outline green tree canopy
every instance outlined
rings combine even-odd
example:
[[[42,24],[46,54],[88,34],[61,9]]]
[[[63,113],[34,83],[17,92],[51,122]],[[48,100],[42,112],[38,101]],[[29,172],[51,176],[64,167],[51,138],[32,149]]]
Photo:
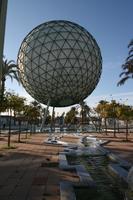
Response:
[[[83,101],[80,103],[81,109],[80,114],[82,118],[82,123],[87,122],[87,115],[90,113],[91,109],[86,103],[87,102]]]
[[[14,93],[8,93],[8,105],[9,103],[8,107],[14,111],[14,115],[15,117],[20,114],[21,111],[23,111],[26,99],[24,97],[20,97],[20,96]]]
[[[24,108],[24,115],[27,121],[32,124],[33,123],[39,122],[38,121],[40,117],[40,112],[38,108],[33,106],[32,104],[28,104],[30,105],[25,105]]]
[[[76,123],[77,121],[76,116],[78,113],[78,112],[75,107],[73,107],[70,109],[71,110],[67,112],[65,118],[65,123],[68,123],[66,124],[71,123]]]

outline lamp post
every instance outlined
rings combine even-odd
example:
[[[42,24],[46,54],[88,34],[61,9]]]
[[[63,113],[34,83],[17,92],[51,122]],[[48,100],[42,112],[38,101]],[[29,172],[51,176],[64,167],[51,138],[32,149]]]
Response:
[[[116,137],[116,108],[117,104],[115,99],[114,101],[112,94],[109,96],[111,97],[112,111],[113,125],[114,125],[113,130],[114,128],[114,137]]]
[[[128,101],[128,98],[125,99],[124,101],[120,98],[121,103],[120,104],[121,104],[121,106],[125,107],[126,106],[126,102]],[[126,123],[126,127],[125,127],[125,121],[123,125],[124,127],[123,127],[125,129],[126,128],[127,129],[127,123]],[[128,131],[128,130],[127,131]]]
[[[2,72],[2,68],[3,52],[4,44],[5,28],[6,18],[7,6],[8,0],[0,0],[0,97],[1,95],[1,88]]]
[[[10,148],[11,138],[11,98],[10,100],[11,96],[10,94],[9,99],[9,123],[8,136],[8,148]]]

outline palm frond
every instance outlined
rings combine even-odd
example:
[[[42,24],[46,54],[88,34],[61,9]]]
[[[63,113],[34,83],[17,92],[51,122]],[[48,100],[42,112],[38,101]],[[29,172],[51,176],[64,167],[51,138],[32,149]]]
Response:
[[[120,86],[124,84],[126,80],[130,78],[131,77],[127,76],[123,78],[117,83],[117,86]]]
[[[20,80],[18,74],[15,73],[13,76],[13,77],[20,85]]]
[[[133,56],[132,51],[133,53],[133,46],[129,51],[129,53],[127,54],[131,55],[132,54]]]
[[[12,82],[13,80],[13,76],[10,74],[8,74],[8,78],[9,76]]]
[[[124,84],[127,79],[132,78],[133,78],[133,39],[132,39],[129,44],[128,46],[129,50],[128,56],[125,61],[125,63],[121,66],[123,71],[121,72],[123,73],[120,73],[119,77],[125,76],[117,83],[117,86],[122,85]]]
[[[123,77],[121,76],[125,75],[125,72],[121,72],[119,76],[119,77]]]
[[[3,79],[7,80],[6,79],[7,76],[8,78],[8,76],[12,79],[10,80],[16,79],[19,83],[18,70],[17,66],[14,61],[14,60],[7,61],[9,60],[5,59],[3,60],[2,69],[2,75]]]
[[[133,38],[128,45],[128,49],[129,48],[133,45]]]
[[[132,61],[133,59],[133,54],[129,55],[126,59],[126,63],[128,61]]]
[[[13,60],[11,60],[7,62],[8,65],[15,64],[15,61]]]

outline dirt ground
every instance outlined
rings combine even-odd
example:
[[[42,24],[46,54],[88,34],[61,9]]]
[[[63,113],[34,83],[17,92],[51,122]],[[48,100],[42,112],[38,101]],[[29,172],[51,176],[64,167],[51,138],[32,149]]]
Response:
[[[100,139],[102,139],[108,141],[108,143],[102,146],[104,147],[116,154],[121,158],[126,160],[132,164],[133,164],[133,133],[130,133],[128,136],[128,141],[126,141],[125,133],[117,133],[115,138],[113,134],[114,133],[108,133],[107,135],[104,133],[86,133],[82,135],[91,135]],[[65,136],[64,139],[64,141],[76,143],[77,141],[75,137],[73,136]]]
[[[107,144],[103,145],[106,148],[114,153],[118,154],[117,155],[133,164],[133,133],[130,133],[128,136],[128,141],[126,141],[125,133],[117,133],[115,138],[113,134],[114,133],[108,133],[107,135],[104,133],[89,133],[83,135],[90,135],[90,134],[97,137],[98,138],[109,141]],[[34,140],[34,144],[44,140],[48,137],[48,134],[38,134],[30,136],[28,136],[28,139],[25,139],[25,135],[24,133],[21,137],[22,143],[17,143],[18,136],[17,135],[13,135],[11,138],[11,146],[14,146],[20,149],[24,146],[27,150],[30,149],[30,142],[32,139],[32,143]],[[0,139],[0,152],[2,151],[3,153],[6,152],[4,147],[8,146],[7,145],[7,135],[2,136],[1,134]],[[75,143],[79,142],[78,141],[77,137],[70,135],[64,135],[61,140],[68,142]],[[52,149],[51,150],[52,152]]]
[[[76,173],[77,172],[72,172],[60,170],[58,166],[59,152],[64,149],[59,145],[53,145],[44,143],[44,141],[48,136],[44,134],[34,134],[30,136],[26,139],[24,133],[21,137],[21,143],[17,143],[18,135],[12,135],[11,140],[11,147],[9,150],[7,147],[7,135],[1,135],[0,138],[0,200],[43,200],[60,200],[60,182],[65,180],[66,181],[79,182],[79,178]]]
[[[98,134],[94,133],[92,134],[98,138],[110,141],[105,145],[104,146],[104,147],[116,154],[121,158],[126,160],[132,164],[133,166],[133,133],[130,133],[128,136],[128,141],[126,141],[125,133],[117,133],[115,138],[113,134],[114,133],[108,133],[107,135],[104,133]]]

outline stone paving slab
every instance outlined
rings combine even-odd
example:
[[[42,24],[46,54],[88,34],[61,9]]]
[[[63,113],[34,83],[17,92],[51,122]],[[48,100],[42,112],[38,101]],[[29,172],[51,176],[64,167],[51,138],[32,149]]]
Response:
[[[1,187],[0,188],[0,197],[6,195],[7,196],[11,195],[11,194],[14,190],[14,189],[16,186],[16,184],[11,184],[13,185],[8,185]],[[0,199],[2,199],[1,197]]]
[[[32,185],[29,191],[28,195],[27,200],[31,200],[35,199],[39,200],[37,199],[42,199],[43,197],[44,192],[45,190],[45,186],[43,185]]]
[[[58,167],[58,160],[59,151],[61,151],[64,149],[60,146],[48,145],[42,144],[43,139],[44,135],[39,134],[37,135],[33,135],[25,142],[24,138],[22,139],[23,143],[17,143],[13,135],[12,143],[16,146],[16,149],[6,149],[1,151],[3,155],[0,159],[0,200],[60,200],[60,192],[59,187],[60,181],[64,180],[68,180],[73,181],[74,178],[70,172],[65,172],[61,171]],[[42,164],[42,163],[46,163],[46,166]],[[0,140],[0,147],[2,144]],[[76,182],[76,177],[75,180]]]

